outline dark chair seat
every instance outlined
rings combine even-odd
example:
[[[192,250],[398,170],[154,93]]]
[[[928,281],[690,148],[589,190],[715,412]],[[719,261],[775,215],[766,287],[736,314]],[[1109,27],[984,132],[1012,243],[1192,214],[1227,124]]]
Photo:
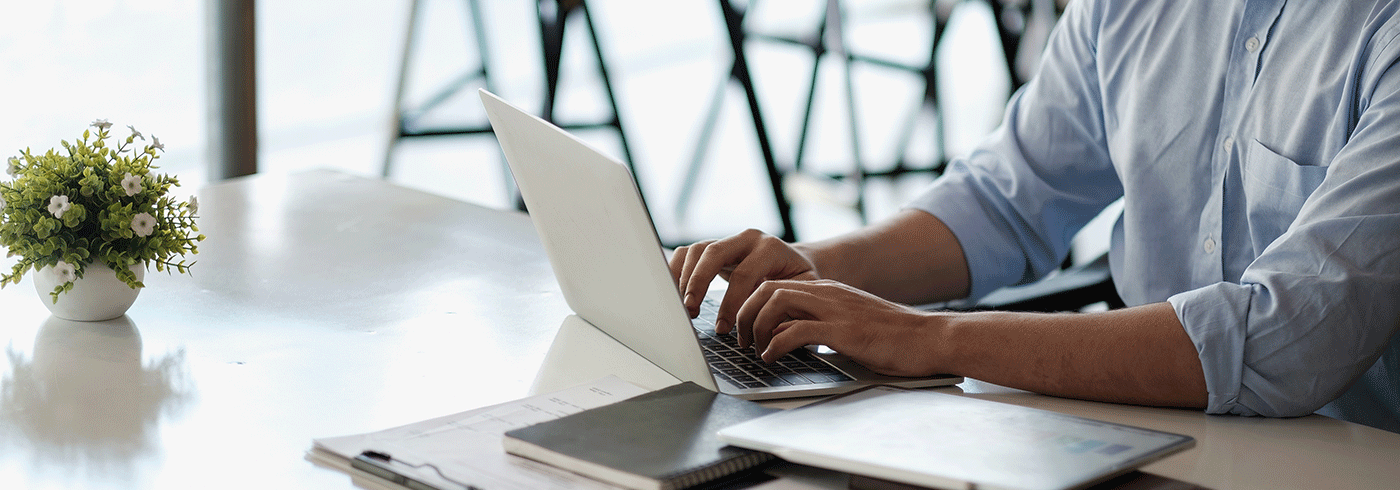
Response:
[[[1089,262],[1057,271],[1053,274],[1030,284],[999,289],[989,294],[971,306],[950,306],[951,309],[1048,312],[1077,311],[1087,306],[1102,302],[1110,308],[1117,308],[1125,306],[1117,294],[1109,269],[1108,256],[1104,254]]]

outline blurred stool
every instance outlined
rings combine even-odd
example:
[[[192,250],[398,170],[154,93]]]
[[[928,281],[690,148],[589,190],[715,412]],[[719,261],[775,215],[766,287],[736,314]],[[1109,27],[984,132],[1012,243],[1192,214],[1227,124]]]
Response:
[[[640,189],[631,151],[623,126],[607,66],[595,27],[584,0],[537,0],[538,24],[544,63],[544,102],[538,116],[569,130],[612,129],[618,134],[623,157]],[[488,120],[472,125],[434,125],[426,121],[430,113],[465,90],[481,87],[494,92],[489,45],[480,0],[465,0],[468,24],[474,32],[470,43],[478,54],[479,63],[470,67],[464,73],[435,92],[422,103],[411,107],[406,106],[405,93],[410,65],[413,59],[423,0],[412,0],[394,103],[394,127],[383,164],[381,175],[386,178],[392,174],[395,148],[405,139],[413,138],[492,134],[492,130]],[[556,122],[556,109],[566,26],[571,16],[580,17],[587,32],[610,113],[597,122]],[[504,158],[499,158],[507,194],[515,197],[517,207],[524,209]]]
[[[677,198],[676,216],[681,222],[685,220],[728,85],[736,83],[744,92],[776,208],[783,230],[780,236],[789,241],[797,240],[786,183],[788,177],[801,172],[811,125],[821,62],[830,55],[839,63],[843,81],[852,169],[848,172],[821,175],[826,178],[850,182],[856,191],[853,206],[864,223],[866,219],[864,180],[872,177],[893,178],[912,172],[941,173],[949,158],[943,141],[944,123],[937,91],[936,54],[955,3],[970,0],[928,1],[931,34],[926,64],[915,66],[871,55],[852,53],[846,41],[845,14],[841,0],[826,0],[821,20],[808,36],[781,36],[747,31],[743,25],[747,14],[754,9],[759,0],[741,4],[731,0],[717,0],[727,31],[733,58],[729,74],[713,94]],[[793,163],[785,166],[777,162],[759,99],[755,90],[746,47],[753,40],[800,46],[810,51],[813,60]],[[902,127],[893,164],[881,170],[869,170],[861,155],[861,140],[857,116],[857,101],[850,68],[856,62],[908,72],[920,78],[922,93],[919,106],[910,111]],[[1035,63],[1017,62],[1038,55],[1044,39],[1029,43],[1026,34],[1044,35],[1057,18],[1055,0],[976,0],[986,2],[993,9],[1014,92],[1028,79]],[[941,153],[934,162],[911,163],[907,154],[919,115],[930,110],[937,128],[935,145]]]

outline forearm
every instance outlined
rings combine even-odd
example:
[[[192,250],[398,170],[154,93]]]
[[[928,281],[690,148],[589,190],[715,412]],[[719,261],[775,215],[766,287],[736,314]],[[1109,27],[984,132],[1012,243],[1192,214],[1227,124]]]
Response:
[[[1171,306],[1164,302],[1132,308],[1099,313],[1036,314],[1001,312],[951,314],[941,327],[935,351],[937,370],[962,375],[987,382],[1040,393],[1073,398],[1157,406],[1204,407],[1207,401],[1206,385],[1195,347],[1181,326]]]
[[[961,246],[950,230],[934,216],[919,210],[905,210],[887,220],[835,238],[815,242],[794,244],[794,247],[811,259],[821,277],[843,282],[890,300],[906,304],[920,304],[966,297],[969,289],[969,273]]]

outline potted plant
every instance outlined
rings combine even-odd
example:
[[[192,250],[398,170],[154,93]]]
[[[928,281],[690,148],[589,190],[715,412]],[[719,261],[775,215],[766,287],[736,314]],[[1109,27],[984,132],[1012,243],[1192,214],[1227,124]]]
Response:
[[[7,177],[0,177],[0,246],[7,248],[7,257],[20,257],[8,274],[0,272],[0,287],[18,283],[27,271],[35,271],[34,283],[53,315],[72,320],[93,321],[120,317],[137,297],[147,267],[153,264],[156,270],[187,273],[190,265],[181,256],[198,253],[196,243],[204,239],[194,222],[198,211],[198,199],[178,200],[167,194],[180,184],[175,177],[152,173],[153,163],[165,148],[156,137],[147,138],[130,125],[131,133],[113,147],[108,144],[112,124],[101,118],[90,125],[97,131],[86,130],[76,142],[61,141],[62,151],[51,149],[39,155],[25,149],[19,156],[8,158]]]

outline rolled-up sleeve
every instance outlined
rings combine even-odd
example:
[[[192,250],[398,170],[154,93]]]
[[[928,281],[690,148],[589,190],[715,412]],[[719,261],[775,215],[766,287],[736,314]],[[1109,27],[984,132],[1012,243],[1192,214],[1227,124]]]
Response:
[[[1030,282],[1056,269],[1066,255],[1076,231],[1124,193],[1106,148],[1094,52],[1095,24],[1083,2],[1072,3],[1053,32],[1037,76],[1010,100],[1004,121],[978,148],[965,157],[954,159],[942,177],[906,207],[924,210],[942,220],[961,241],[971,275],[970,299],[977,299],[1000,287]]]
[[[1207,412],[1273,416],[1299,416],[1312,413],[1342,394],[1358,376],[1373,365],[1400,325],[1400,273],[1400,256],[1395,242],[1400,225],[1400,214],[1343,219],[1301,227],[1294,236],[1286,237],[1251,266],[1241,284],[1221,283],[1175,295],[1169,299],[1198,351],[1210,393]]]

